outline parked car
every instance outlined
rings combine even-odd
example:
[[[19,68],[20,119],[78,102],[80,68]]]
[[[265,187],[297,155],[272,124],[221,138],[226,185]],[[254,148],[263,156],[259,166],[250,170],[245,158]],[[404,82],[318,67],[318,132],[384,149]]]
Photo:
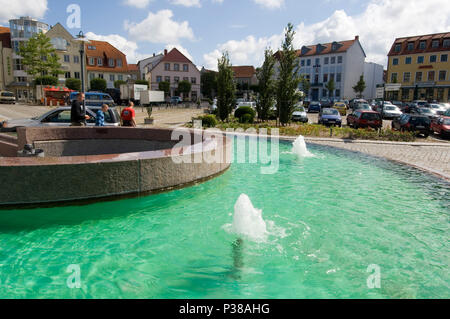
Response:
[[[309,120],[305,109],[303,106],[297,106],[294,112],[293,111],[292,120],[294,121],[298,121],[304,123],[308,123]]]
[[[369,104],[365,103],[359,103],[355,105],[354,109],[355,111],[358,110],[369,111],[373,111],[373,110],[370,106]]]
[[[104,104],[106,104],[111,107],[115,106],[114,100],[113,100],[109,94],[98,92],[86,92],[85,95],[85,102],[87,107],[93,107],[95,106],[100,107]],[[70,95],[70,101],[72,102],[77,99],[79,92],[72,92]]]
[[[16,103],[16,99],[13,93],[8,91],[0,91],[0,103],[5,104],[14,104]]]
[[[403,103],[402,109],[403,113],[410,113],[412,109],[416,108],[417,106],[418,108],[418,104],[417,104],[413,102],[405,102],[407,103]]]
[[[403,114],[402,116],[393,120],[392,125],[393,130],[401,131],[405,131],[416,132],[420,135],[424,135],[425,137],[429,137],[431,126],[431,120],[427,116],[421,115],[407,114]]]
[[[382,112],[382,118],[385,119],[391,119],[399,117],[403,114],[402,112],[397,106],[393,105],[387,105],[389,106],[385,106]]]
[[[439,116],[433,109],[424,107],[418,107],[411,110],[411,114],[420,115],[422,115],[426,116],[431,120],[438,118]]]
[[[428,102],[423,100],[416,100],[412,102],[418,106],[416,107],[424,107],[427,103],[428,105]]]
[[[319,119],[318,123],[319,125],[332,126],[337,126],[342,127],[342,118],[338,110],[333,108],[323,108],[319,114]]]
[[[449,138],[450,136],[450,117],[445,117],[443,116],[437,119],[436,119],[431,122],[431,131],[436,134],[440,134],[442,136],[440,137]]]
[[[170,103],[174,105],[177,105],[183,102],[182,98],[178,96],[175,96],[171,97]]]
[[[327,108],[331,107],[333,103],[332,100],[331,100],[327,98],[322,98],[320,101],[320,103],[323,108]]]
[[[347,126],[358,129],[359,128],[370,128],[379,129],[383,127],[383,122],[380,114],[374,111],[362,110],[357,110],[350,114],[347,118]]]
[[[443,116],[448,117],[450,117],[450,109],[446,111]]]
[[[437,115],[442,115],[448,110],[445,107],[439,104],[435,103],[430,103],[432,104],[426,104],[425,107],[429,108],[435,111]]]
[[[322,106],[320,102],[312,101],[314,102],[310,102],[308,109],[308,113],[320,113]]]
[[[346,116],[347,114],[347,105],[343,102],[335,102],[333,108],[338,110],[341,116]]]
[[[362,99],[353,99],[350,103],[350,109],[351,107],[354,111],[357,105],[362,103],[364,104],[368,104],[368,102],[366,100]]]
[[[71,107],[61,107],[50,111],[40,116],[34,118],[10,120],[0,123],[0,131],[5,132],[15,132],[18,127],[66,127],[71,125]],[[114,107],[111,107],[105,117],[105,126],[120,126],[120,117],[117,111]],[[90,120],[87,121],[87,126],[95,126],[96,112],[102,107],[90,107],[86,109],[86,113],[90,116]]]
[[[440,103],[440,105],[441,105],[445,108],[447,109],[445,110],[450,110],[450,103]]]

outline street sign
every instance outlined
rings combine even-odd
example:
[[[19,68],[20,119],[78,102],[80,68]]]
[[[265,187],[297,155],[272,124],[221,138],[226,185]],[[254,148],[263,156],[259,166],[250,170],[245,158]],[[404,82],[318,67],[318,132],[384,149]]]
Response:
[[[377,87],[376,90],[376,98],[378,99],[382,99],[384,98],[384,94],[385,92],[384,87]]]
[[[393,83],[391,84],[385,84],[385,91],[387,92],[394,91],[398,91],[400,90],[402,85],[401,84]]]

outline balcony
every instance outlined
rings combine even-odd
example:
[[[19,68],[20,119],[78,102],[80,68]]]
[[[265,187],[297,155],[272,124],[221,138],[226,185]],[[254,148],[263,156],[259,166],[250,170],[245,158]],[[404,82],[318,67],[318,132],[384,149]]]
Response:
[[[324,84],[322,83],[316,82],[312,82],[311,84],[311,88],[323,88],[324,86]]]

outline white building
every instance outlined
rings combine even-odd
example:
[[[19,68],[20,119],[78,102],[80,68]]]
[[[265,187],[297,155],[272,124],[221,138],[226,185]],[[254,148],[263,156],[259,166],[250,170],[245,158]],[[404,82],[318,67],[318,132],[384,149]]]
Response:
[[[364,69],[364,78],[366,85],[366,89],[363,94],[365,99],[376,99],[376,89],[377,85],[385,84],[383,79],[384,73],[384,69],[383,65],[381,65],[371,62],[366,62]]]
[[[316,101],[329,96],[326,84],[332,79],[334,79],[335,85],[335,90],[330,97],[340,99],[352,99],[356,97],[356,93],[352,90],[359,80],[361,75],[363,75],[366,55],[359,41],[359,36],[356,36],[354,40],[335,42],[310,46],[303,46],[297,53],[299,61],[300,70],[299,72],[310,80],[311,86],[309,94],[309,98]]]
[[[152,70],[164,57],[164,54],[153,54],[153,56],[140,61],[136,64],[139,70],[139,76],[141,80],[145,80],[146,74]]]

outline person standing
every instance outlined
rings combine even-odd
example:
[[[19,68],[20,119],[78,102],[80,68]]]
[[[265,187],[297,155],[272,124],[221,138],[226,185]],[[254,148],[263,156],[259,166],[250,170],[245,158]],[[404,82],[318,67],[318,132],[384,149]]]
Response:
[[[83,107],[83,102],[85,98],[85,94],[84,93],[80,93],[77,95],[77,99],[72,102],[71,113],[71,126],[86,126],[85,121],[91,119],[88,115],[87,116]]]
[[[125,127],[136,127],[135,115],[134,104],[133,102],[130,102],[128,107],[123,110],[121,114],[122,124]]]
[[[104,123],[105,119],[105,115],[108,111],[109,110],[109,106],[106,104],[104,104],[101,109],[97,111],[96,118],[96,122],[95,126],[100,127],[102,127],[106,125]]]

